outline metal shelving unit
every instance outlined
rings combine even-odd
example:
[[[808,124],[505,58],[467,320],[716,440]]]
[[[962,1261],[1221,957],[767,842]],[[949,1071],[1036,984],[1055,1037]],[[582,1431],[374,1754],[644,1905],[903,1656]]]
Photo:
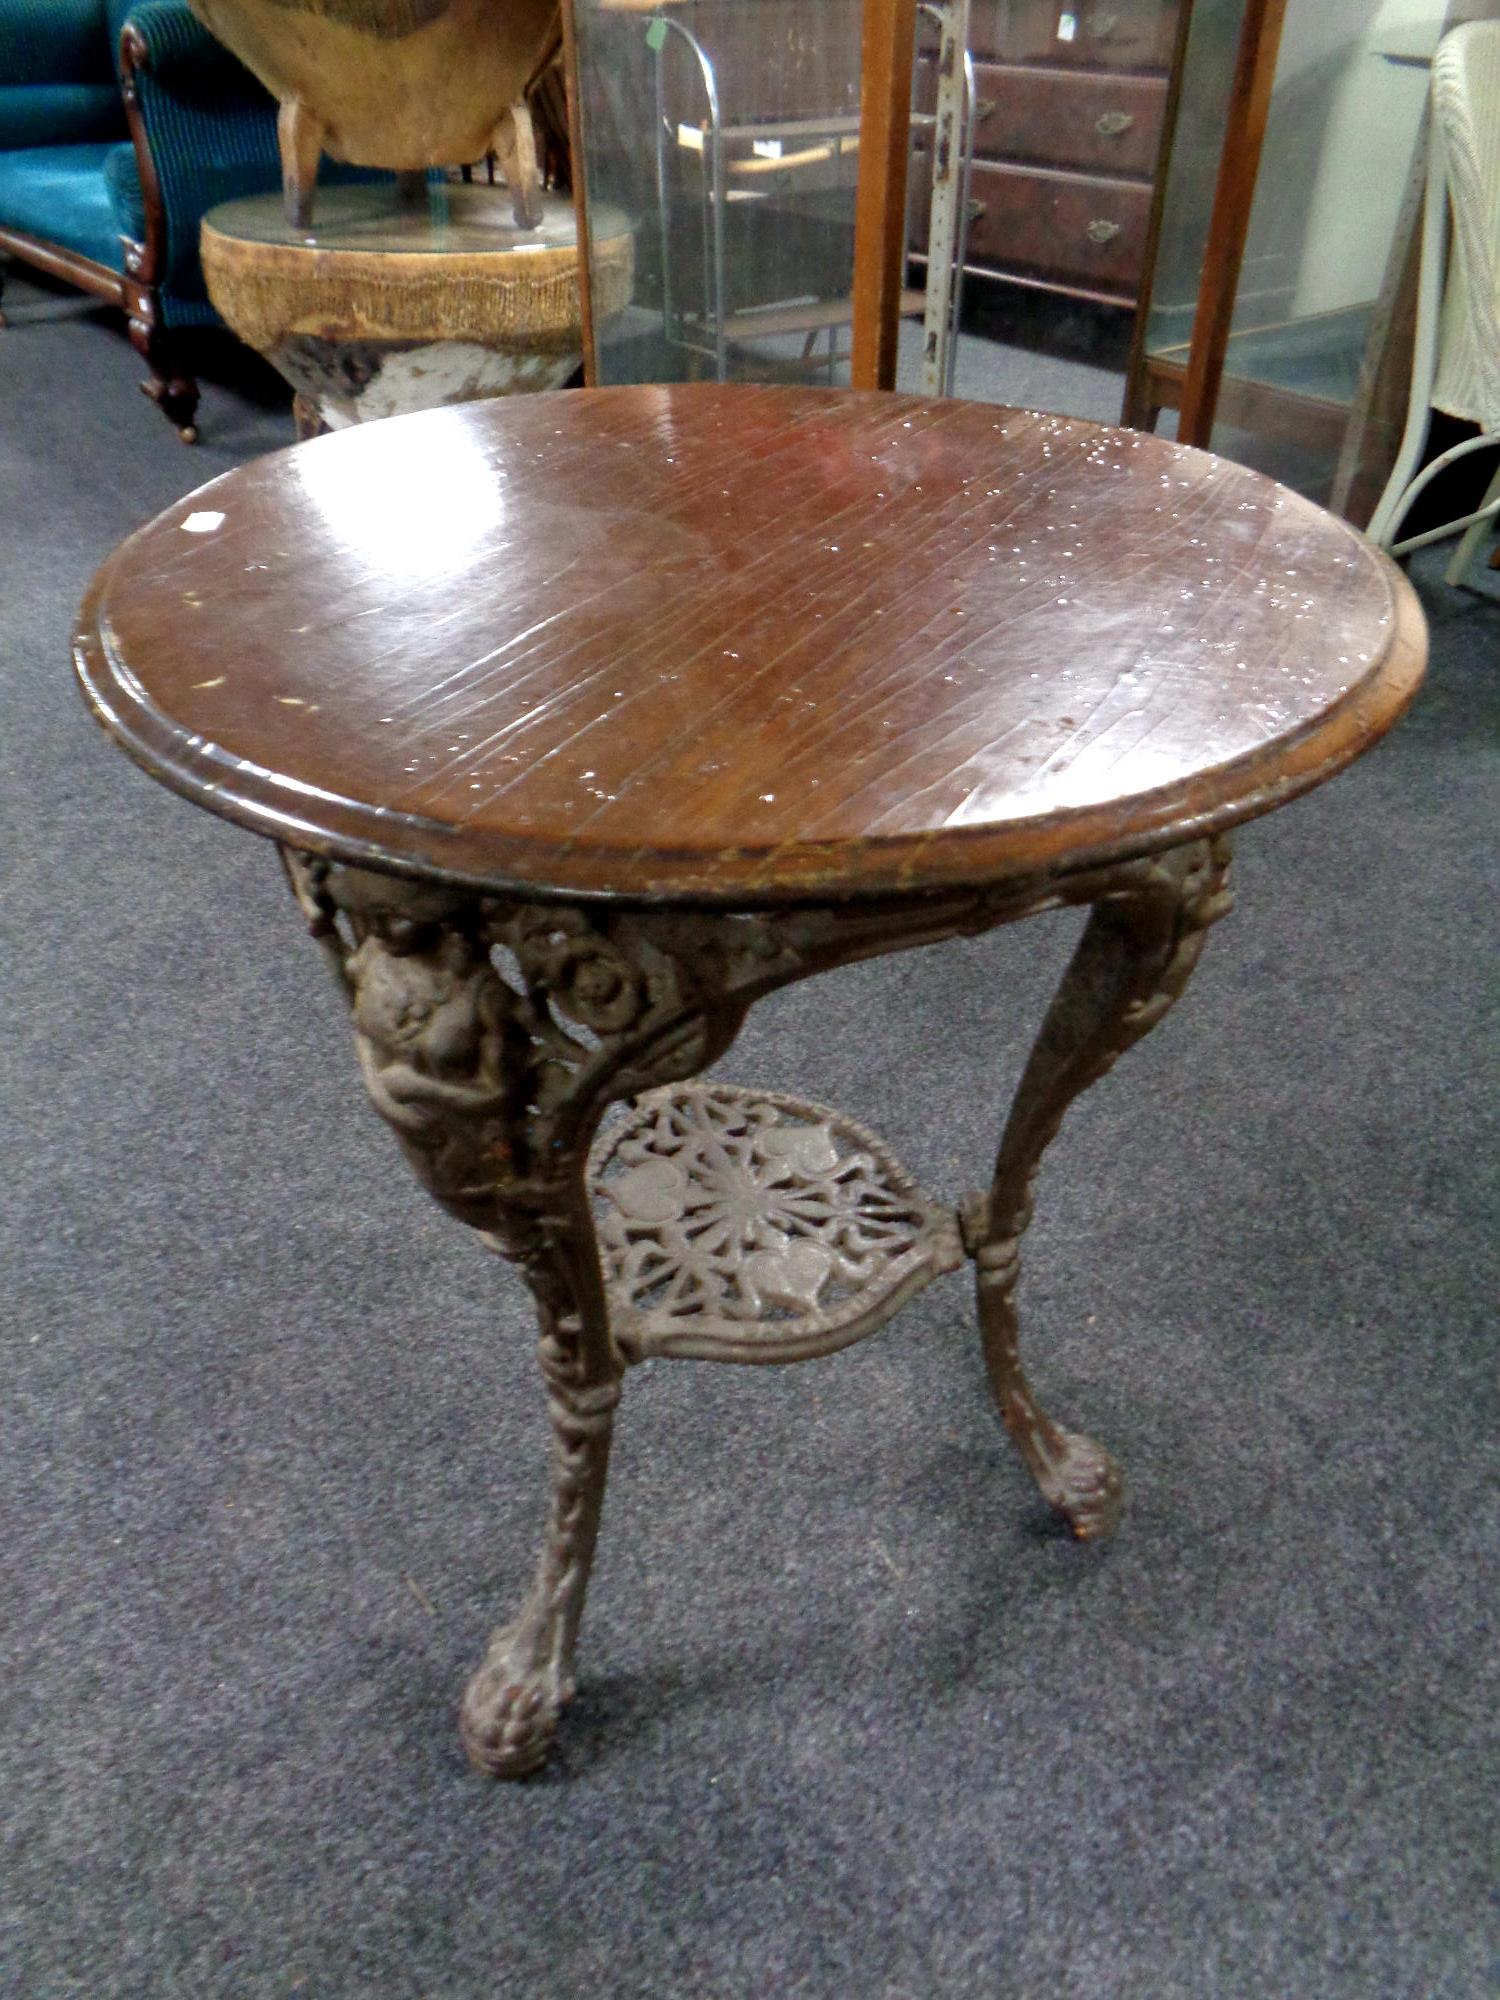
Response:
[[[646,41],[655,58],[656,189],[660,238],[662,323],[666,339],[711,361],[716,380],[728,380],[730,346],[739,340],[804,334],[803,355],[783,365],[835,378],[842,359],[838,332],[852,323],[852,299],[802,296],[733,307],[727,295],[726,245],[735,206],[762,198],[757,182],[774,177],[781,191],[858,155],[861,120],[845,111],[827,116],[724,122],[714,56],[698,33],[674,16],[660,11],[645,19]],[[919,12],[940,31],[939,86],[935,111],[913,113],[913,131],[928,137],[944,170],[934,174],[928,241],[939,250],[928,260],[927,288],[902,293],[902,315],[924,318],[924,385],[930,393],[951,394],[964,260],[966,254],[975,120],[974,71],[967,47],[968,0],[924,0]],[[684,306],[673,240],[674,172],[687,155],[698,160],[698,198],[703,260],[701,310]],[[701,95],[701,118],[690,124],[674,117],[668,98],[667,52],[675,42],[688,52]]]

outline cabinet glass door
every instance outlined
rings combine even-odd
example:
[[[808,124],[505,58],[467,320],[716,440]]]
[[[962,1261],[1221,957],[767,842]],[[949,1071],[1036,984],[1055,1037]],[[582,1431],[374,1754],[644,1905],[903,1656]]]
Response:
[[[1147,252],[1163,129],[1183,13],[1175,0],[970,0],[969,21],[973,154],[968,180],[966,271],[954,387],[963,396],[1113,422],[1121,411],[1125,364]],[[920,273],[926,246],[923,228],[930,160],[925,134],[915,133],[912,249]],[[931,25],[920,27],[917,103],[930,109],[935,85]],[[898,387],[917,387],[923,361],[918,329],[904,328]]]
[[[592,240],[598,379],[601,383],[694,379],[847,381],[860,116],[862,0],[574,0],[580,118]],[[617,248],[623,233],[630,239],[632,276],[623,297]]]
[[[1424,130],[1428,64],[1452,9],[1445,0],[1291,0],[1286,12],[1212,438],[1214,449],[1266,471],[1318,500],[1338,502],[1339,460],[1352,419],[1371,392],[1398,303],[1394,258],[1410,226]],[[1185,370],[1243,7],[1242,0],[1197,0],[1188,45],[1146,335],[1147,366],[1155,400],[1175,402],[1169,383]]]

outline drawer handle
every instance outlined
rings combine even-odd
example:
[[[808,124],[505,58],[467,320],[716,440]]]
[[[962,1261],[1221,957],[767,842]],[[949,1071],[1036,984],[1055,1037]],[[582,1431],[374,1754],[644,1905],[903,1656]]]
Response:
[[[1112,220],[1097,218],[1088,223],[1085,233],[1091,242],[1102,245],[1110,242],[1121,234],[1122,224]]]
[[[1097,11],[1088,18],[1087,25],[1089,33],[1094,37],[1101,40],[1109,38],[1119,24],[1119,15],[1113,12]]]
[[[987,213],[988,205],[985,201],[975,198],[971,198],[967,207],[967,218],[970,223],[980,220]]]
[[[1107,137],[1119,136],[1128,130],[1135,122],[1135,115],[1119,110],[1105,111],[1096,121],[1095,128],[1100,135]]]

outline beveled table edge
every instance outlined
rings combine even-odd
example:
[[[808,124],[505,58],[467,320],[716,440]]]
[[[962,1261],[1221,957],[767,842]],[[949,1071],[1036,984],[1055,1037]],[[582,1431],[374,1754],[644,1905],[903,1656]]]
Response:
[[[512,893],[538,899],[729,908],[891,898],[1083,869],[1176,846],[1257,818],[1336,775],[1383,736],[1410,706],[1423,677],[1427,655],[1426,619],[1406,575],[1347,524],[1330,516],[1381,575],[1391,612],[1384,651],[1364,679],[1299,730],[1187,780],[1139,795],[1003,823],[865,840],[788,841],[766,849],[579,848],[553,840],[508,839],[332,794],[258,767],[183,729],[157,708],[112,645],[100,607],[112,576],[150,522],[125,539],[97,570],[83,599],[73,637],[74,667],[86,702],[101,727],[151,776],[196,804],[263,836],[355,865],[489,893]],[[381,833],[399,826],[407,844],[396,852]],[[228,471],[196,491],[209,494]]]

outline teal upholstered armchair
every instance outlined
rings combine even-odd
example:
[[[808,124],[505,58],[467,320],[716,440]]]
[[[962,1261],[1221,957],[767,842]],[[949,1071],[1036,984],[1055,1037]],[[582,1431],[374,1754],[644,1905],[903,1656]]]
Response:
[[[275,106],[269,95],[177,0],[0,0],[0,248],[123,308],[132,341],[152,372],[143,387],[189,442],[195,437],[196,381],[172,364],[177,330],[218,323],[204,290],[197,249],[201,215],[218,201],[280,185]]]

